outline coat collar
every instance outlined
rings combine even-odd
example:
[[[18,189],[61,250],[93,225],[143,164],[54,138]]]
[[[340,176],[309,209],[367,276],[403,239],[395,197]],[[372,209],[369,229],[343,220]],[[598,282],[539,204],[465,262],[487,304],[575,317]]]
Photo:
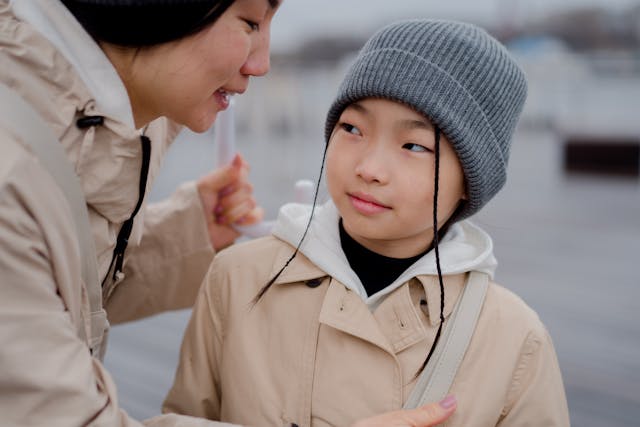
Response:
[[[306,256],[299,252],[282,272],[273,285],[290,283],[305,282],[316,279],[322,278],[329,275],[313,263]],[[269,277],[274,277],[287,262],[293,253],[293,248],[288,245],[285,245],[288,250],[280,252],[273,263],[273,268]]]
[[[439,282],[437,276],[427,275],[420,275],[415,280],[420,284],[425,296],[429,321],[431,325],[436,325],[440,323],[440,312],[441,296]],[[468,276],[468,274],[458,274],[450,276],[444,276],[443,281],[445,293],[445,301],[443,313],[445,318],[449,317],[461,293]],[[417,299],[415,295],[413,299]],[[416,291],[414,290],[414,296]]]
[[[302,253],[297,253],[274,282],[274,286],[299,286],[303,284],[312,287],[323,286],[326,291],[312,293],[318,298],[322,298],[318,322],[367,341],[391,354],[397,354],[423,340],[433,340],[435,328],[440,324],[440,307],[441,295],[437,276],[429,275],[419,275],[410,279],[393,290],[376,305],[370,305],[350,288],[320,268]],[[449,318],[461,293],[468,274],[456,274],[443,277],[445,291],[444,314],[445,319]],[[291,245],[282,243],[271,263],[270,277],[274,277],[289,260],[295,249]],[[421,304],[420,300],[425,300],[427,304]],[[425,317],[430,328],[425,325]]]
[[[366,302],[373,309],[398,287],[414,278],[423,277],[437,277],[434,251],[430,251],[408,269],[390,285],[373,295],[368,296],[356,274],[351,269],[341,246],[338,227],[339,213],[331,200],[316,208],[311,225],[300,250],[315,266],[343,284]],[[452,226],[440,244],[440,256],[443,275],[452,276],[475,270],[492,275],[497,264],[492,252],[492,243],[490,237],[478,227],[467,221],[463,221]],[[289,204],[281,208],[273,234],[277,237],[295,246],[299,241],[309,220],[310,210],[309,205]]]
[[[102,50],[61,2],[48,0],[30,0],[28,1],[12,1],[11,5],[14,13],[18,18],[28,23],[39,32],[56,47],[73,67],[93,96],[98,110],[102,111],[104,115],[123,123],[134,129],[134,121],[129,98],[125,87],[117,72]]]
[[[0,2],[0,28],[5,44],[0,52],[3,69],[1,81],[18,93],[34,107],[51,128],[63,146],[80,180],[89,207],[110,223],[119,225],[130,216],[138,200],[141,160],[140,131],[106,112],[79,75],[76,69],[54,44],[32,25],[17,17],[9,4]],[[151,162],[147,184],[148,191],[170,144],[181,128],[163,117],[151,122],[144,132],[152,140]],[[80,129],[76,124],[77,118],[96,115],[105,117],[104,125]],[[28,8],[36,4],[45,8],[64,7],[58,2],[44,2],[16,1],[14,5]],[[140,227],[134,227],[132,239],[139,238]],[[108,92],[108,81],[100,83]],[[101,54],[101,50],[95,45],[94,50]]]
[[[419,275],[403,284],[397,292],[407,293],[407,298],[418,304],[421,299],[426,300],[426,308],[430,324],[437,325],[440,321],[440,307],[441,295],[438,277],[431,275]],[[331,275],[321,269],[302,253],[298,253],[275,281],[273,285],[293,284],[303,282],[307,283],[321,279]],[[443,280],[445,294],[444,317],[449,317],[461,293],[468,274],[444,275]],[[274,261],[270,277],[274,277],[290,258],[294,249],[288,245],[284,245],[287,250],[280,251]],[[331,287],[337,286],[344,289],[344,292],[349,293],[349,288],[336,279],[332,279]],[[369,307],[369,311],[373,309],[377,309],[384,304],[385,299],[374,306]],[[350,292],[351,297],[356,297],[362,301],[356,293]],[[366,303],[361,306],[366,307]]]

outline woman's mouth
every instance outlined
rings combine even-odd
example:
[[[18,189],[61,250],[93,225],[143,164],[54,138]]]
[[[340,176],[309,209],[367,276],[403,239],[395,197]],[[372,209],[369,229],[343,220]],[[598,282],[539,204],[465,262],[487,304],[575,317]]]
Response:
[[[363,193],[349,193],[347,194],[352,205],[358,212],[364,215],[373,215],[381,213],[387,211],[391,209],[391,207],[385,205],[380,202],[371,196]]]
[[[214,97],[221,111],[222,110],[226,110],[229,106],[232,94],[222,89],[218,89],[214,94]]]

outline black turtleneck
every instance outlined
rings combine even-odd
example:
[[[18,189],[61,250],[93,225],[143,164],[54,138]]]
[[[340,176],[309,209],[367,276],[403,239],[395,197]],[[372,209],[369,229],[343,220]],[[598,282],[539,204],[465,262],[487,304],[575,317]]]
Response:
[[[392,258],[381,255],[366,248],[353,239],[345,230],[342,223],[342,218],[339,223],[341,246],[352,269],[356,273],[363,285],[369,297],[383,289],[389,285],[396,279],[408,268],[426,253],[428,250],[420,254],[410,258]]]

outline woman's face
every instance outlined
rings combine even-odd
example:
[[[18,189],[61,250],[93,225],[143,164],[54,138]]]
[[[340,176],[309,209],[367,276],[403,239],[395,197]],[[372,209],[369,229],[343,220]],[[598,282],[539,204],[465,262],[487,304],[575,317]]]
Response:
[[[395,258],[407,258],[425,251],[433,240],[433,201],[435,177],[435,129],[425,117],[400,103],[381,99],[365,99],[352,104],[344,110],[334,130],[327,150],[327,183],[330,194],[340,213],[345,228],[349,235],[361,244],[376,253]],[[439,227],[452,215],[461,199],[465,198],[464,177],[463,170],[455,152],[446,138],[441,134],[438,203]]]
[[[230,95],[243,93],[247,89],[250,76],[262,76],[269,70],[270,24],[281,0],[236,0],[215,22],[198,33],[179,40],[136,51],[128,65],[115,63],[127,88],[132,105],[136,127],[140,128],[155,118],[165,116],[197,132],[203,132],[212,125],[218,112],[227,108]]]

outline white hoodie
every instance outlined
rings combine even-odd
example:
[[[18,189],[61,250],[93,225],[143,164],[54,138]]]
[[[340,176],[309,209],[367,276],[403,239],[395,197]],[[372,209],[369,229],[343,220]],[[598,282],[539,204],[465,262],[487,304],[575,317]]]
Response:
[[[311,226],[299,251],[328,274],[338,280],[361,297],[371,309],[378,305],[385,296],[410,279],[419,275],[437,275],[435,256],[435,251],[430,251],[417,261],[399,276],[393,283],[369,297],[359,279],[351,268],[341,246],[339,232],[339,213],[333,202],[330,200],[323,205],[316,208]],[[440,262],[442,275],[450,275],[473,271],[485,272],[492,277],[497,265],[493,252],[493,246],[490,236],[477,226],[466,220],[453,224],[439,244]],[[277,237],[296,247],[300,241],[308,222],[312,206],[293,203],[282,206],[272,233]]]

